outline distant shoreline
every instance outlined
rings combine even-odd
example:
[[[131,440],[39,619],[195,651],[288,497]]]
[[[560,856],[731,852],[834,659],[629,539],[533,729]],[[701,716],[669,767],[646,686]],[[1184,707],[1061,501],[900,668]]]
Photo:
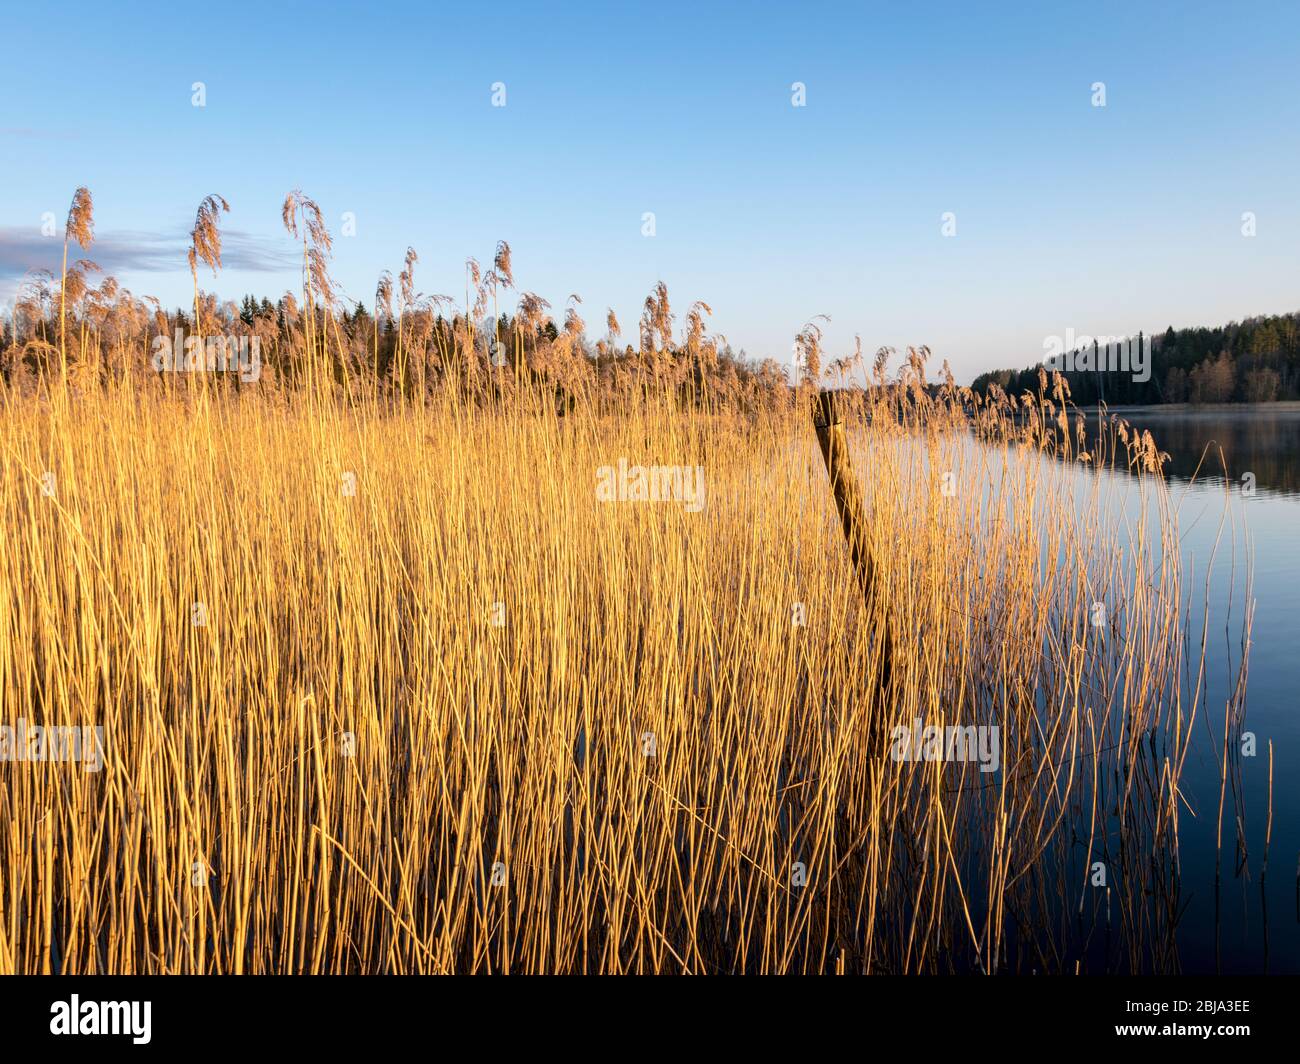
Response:
[[[1195,405],[1187,403],[1107,406],[1107,413],[1118,414],[1139,413],[1143,415],[1162,414],[1194,415],[1255,412],[1260,413],[1300,413],[1300,400],[1281,400],[1261,403],[1222,403]],[[1096,404],[1077,408],[1096,413]]]

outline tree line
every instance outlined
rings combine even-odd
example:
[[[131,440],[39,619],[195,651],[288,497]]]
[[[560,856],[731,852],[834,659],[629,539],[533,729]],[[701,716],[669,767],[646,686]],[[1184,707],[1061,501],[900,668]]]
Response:
[[[1097,368],[1064,372],[1075,404],[1088,405],[1103,402],[1112,405],[1255,403],[1300,399],[1300,312],[1257,317],[1219,327],[1172,328],[1151,337],[1151,370],[1148,380],[1133,379],[1142,374]],[[981,374],[973,383],[973,390],[985,395],[993,383],[1012,396],[1036,389],[1041,362],[1024,370],[1000,369]],[[1138,344],[1148,339],[1140,333]]]

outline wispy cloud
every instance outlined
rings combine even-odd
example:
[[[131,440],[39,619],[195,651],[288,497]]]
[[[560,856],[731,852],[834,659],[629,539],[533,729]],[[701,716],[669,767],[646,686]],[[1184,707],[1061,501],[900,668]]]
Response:
[[[93,247],[84,252],[74,246],[70,251],[70,258],[91,258],[109,275],[128,272],[167,273],[188,271],[186,255],[190,237],[184,231],[164,234],[133,231],[109,231],[97,235]],[[62,237],[44,237],[36,227],[0,227],[0,281],[15,281],[28,273],[42,270],[59,271],[62,255]],[[273,272],[296,265],[297,256],[281,239],[234,230],[222,232],[222,261],[225,268],[257,272]]]

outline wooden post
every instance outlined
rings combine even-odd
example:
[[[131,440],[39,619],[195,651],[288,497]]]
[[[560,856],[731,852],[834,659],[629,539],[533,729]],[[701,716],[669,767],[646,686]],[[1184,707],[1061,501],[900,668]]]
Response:
[[[813,409],[813,421],[821,451],[829,476],[832,492],[854,569],[865,600],[872,627],[880,640],[882,665],[881,688],[888,686],[891,672],[891,651],[884,604],[879,599],[876,565],[872,557],[865,526],[865,507],[860,485],[852,467],[845,426],[833,391],[820,391]]]

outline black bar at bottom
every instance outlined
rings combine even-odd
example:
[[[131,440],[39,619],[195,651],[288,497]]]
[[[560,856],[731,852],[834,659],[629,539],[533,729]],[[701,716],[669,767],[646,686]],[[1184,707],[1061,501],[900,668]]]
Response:
[[[327,1050],[332,1054],[423,1045],[435,1052],[465,1052],[464,1039],[489,1054],[620,1053],[631,1047],[678,1056],[712,1047],[731,1056],[751,1045],[766,1058],[790,1053],[811,1061],[847,1040],[868,1054],[887,1045],[994,1052],[1031,1048],[1047,1052],[1131,1045],[1135,1051],[1202,1046],[1214,1052],[1292,1045],[1297,1020],[1297,977],[871,978],[795,978],[299,977],[103,977],[0,977],[0,1027],[6,1060],[14,1050],[141,1051]]]

